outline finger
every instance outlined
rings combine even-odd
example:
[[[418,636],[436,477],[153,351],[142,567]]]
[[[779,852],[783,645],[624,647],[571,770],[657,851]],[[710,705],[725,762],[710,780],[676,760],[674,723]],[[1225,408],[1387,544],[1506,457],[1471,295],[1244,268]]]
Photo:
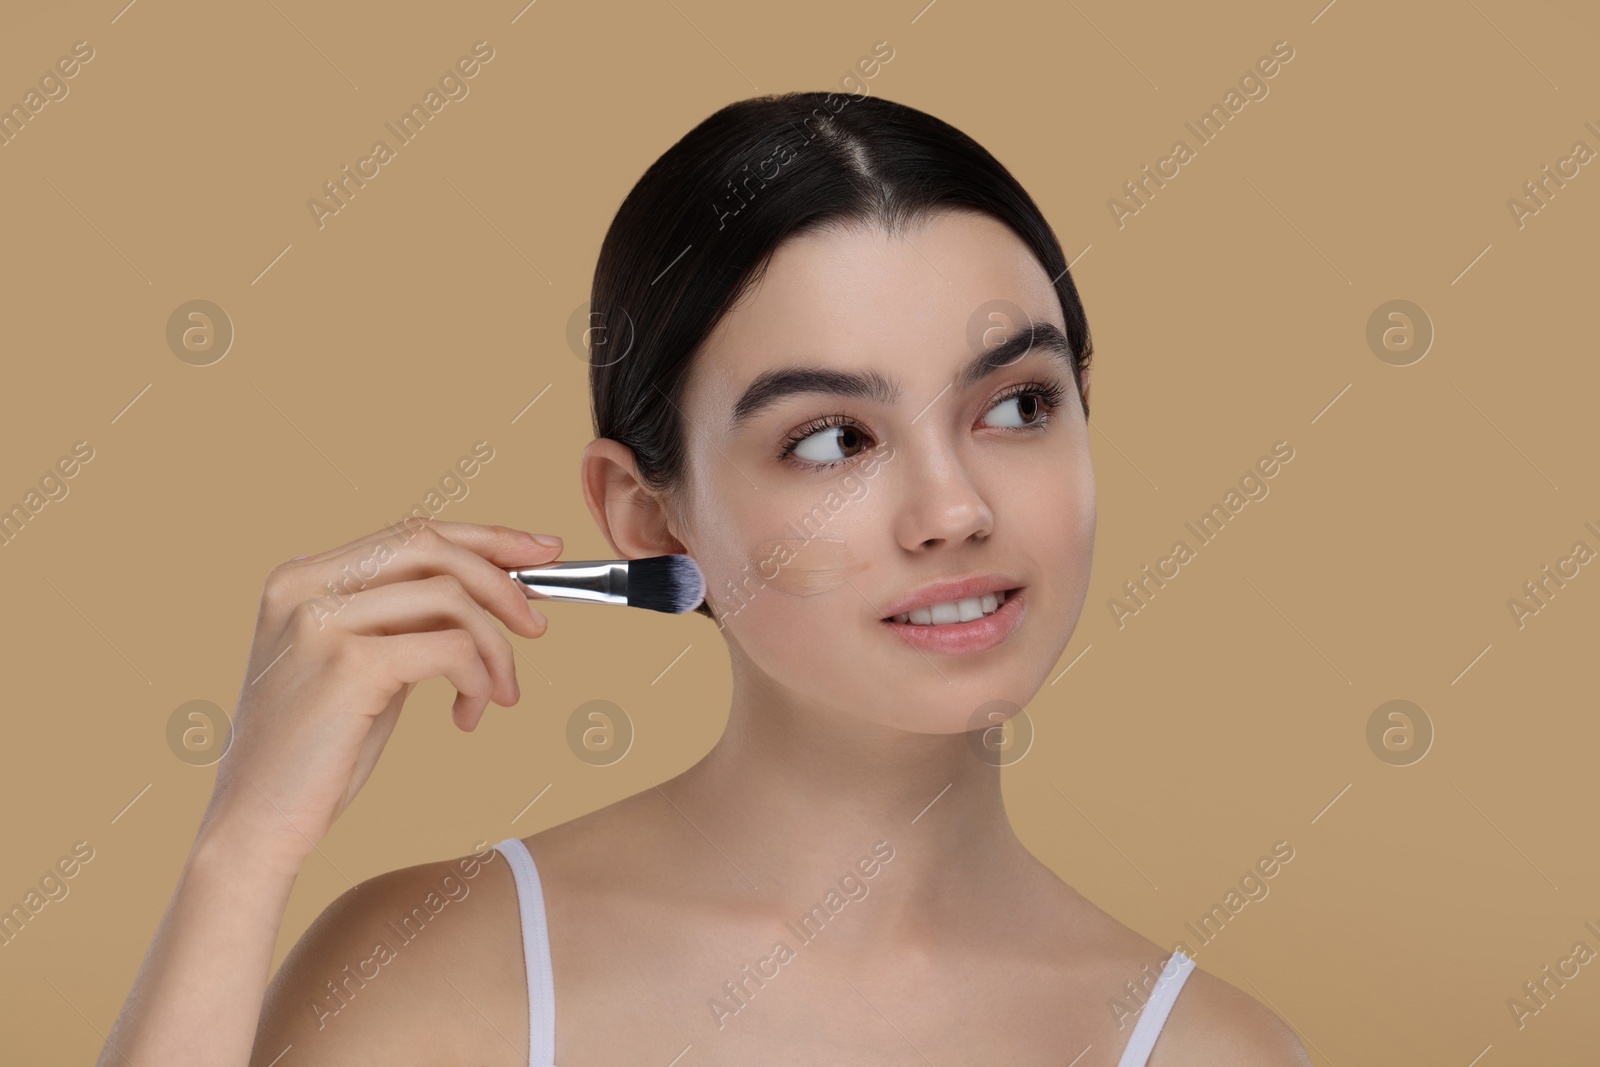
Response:
[[[502,526],[420,521],[400,532],[390,529],[337,551],[341,553],[283,566],[274,580],[281,586],[275,595],[290,605],[319,600],[322,614],[338,611],[353,594],[376,585],[412,580],[442,573],[454,573],[471,596],[522,636],[541,637],[548,624],[505,568],[548,562],[561,552],[560,546],[545,546],[533,540],[532,535]]]
[[[427,525],[453,542],[476,552],[497,567],[506,568],[529,566],[551,561],[561,554],[563,546],[562,540],[558,535],[542,534],[555,539],[555,544],[548,546],[534,539],[534,534],[501,525],[489,525],[436,520],[431,520]]]
[[[520,697],[512,647],[479,604],[471,599],[453,575],[443,574],[413,581],[371,587],[353,596],[335,616],[319,619],[320,626],[334,625],[348,633],[366,636],[383,636],[448,629],[466,630],[477,644],[479,655],[491,675],[495,703],[511,707]]]
[[[459,693],[452,705],[452,716],[458,728],[469,732],[476,727],[488,703],[493,683],[470,634],[463,630],[443,630],[376,637],[355,637],[354,641],[374,643],[366,652],[387,683],[416,683],[429,678],[444,676]]]
[[[545,545],[533,539],[532,534],[502,526],[433,521],[428,523],[417,540],[427,551],[426,560],[442,559],[471,595],[488,610],[504,620],[515,631],[531,637],[541,636],[547,628],[547,618],[535,608],[520,584],[510,577],[506,568],[533,566],[553,560],[562,552],[562,544]]]
[[[560,555],[563,545],[559,535],[539,534],[555,541],[554,546],[535,540],[534,534],[501,525],[449,521],[409,516],[400,522],[369,533],[337,547],[320,553],[297,556],[285,562],[311,567],[331,561],[347,562],[357,558],[371,556],[380,543],[395,548],[412,543],[422,531],[430,529],[455,543],[471,549],[503,568],[530,566],[549,561]]]
[[[402,520],[378,530],[371,531],[334,548],[320,552],[293,557],[288,563],[306,562],[313,564],[357,554],[381,541],[402,542],[407,540],[429,520],[414,516],[408,516]]]

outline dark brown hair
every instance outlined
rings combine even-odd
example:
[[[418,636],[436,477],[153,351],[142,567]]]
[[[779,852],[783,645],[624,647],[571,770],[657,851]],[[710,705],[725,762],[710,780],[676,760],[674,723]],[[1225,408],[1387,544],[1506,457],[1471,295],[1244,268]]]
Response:
[[[684,470],[687,443],[679,396],[693,356],[720,318],[761,275],[782,240],[826,227],[876,225],[894,235],[927,215],[955,209],[986,213],[1013,229],[1052,279],[1061,305],[1078,390],[1087,416],[1083,380],[1093,350],[1087,322],[1060,244],[1031,197],[995,157],[960,130],[920,110],[879,97],[816,91],[757,96],[727,105],[700,122],[650,165],[623,201],[603,240],[594,274],[590,303],[591,339],[604,334],[605,344],[590,349],[590,386],[595,434],[631,447],[646,487],[667,493],[678,486]]]

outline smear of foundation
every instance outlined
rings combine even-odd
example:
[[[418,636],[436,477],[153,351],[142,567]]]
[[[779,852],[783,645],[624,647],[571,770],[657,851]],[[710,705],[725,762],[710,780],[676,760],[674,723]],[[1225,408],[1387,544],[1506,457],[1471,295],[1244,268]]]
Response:
[[[820,594],[846,586],[850,577],[867,569],[871,563],[859,559],[852,553],[847,542],[839,539],[809,538],[787,538],[760,542],[752,548],[748,569],[767,587],[790,595],[806,597]]]

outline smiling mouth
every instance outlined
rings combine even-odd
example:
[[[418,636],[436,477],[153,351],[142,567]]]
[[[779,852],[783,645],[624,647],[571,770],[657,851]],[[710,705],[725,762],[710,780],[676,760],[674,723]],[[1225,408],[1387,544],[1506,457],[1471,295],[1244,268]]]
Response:
[[[1020,587],[1012,589],[940,603],[883,619],[882,621],[919,626],[942,626],[972,622],[990,616],[997,612],[1010,596],[1019,591]]]

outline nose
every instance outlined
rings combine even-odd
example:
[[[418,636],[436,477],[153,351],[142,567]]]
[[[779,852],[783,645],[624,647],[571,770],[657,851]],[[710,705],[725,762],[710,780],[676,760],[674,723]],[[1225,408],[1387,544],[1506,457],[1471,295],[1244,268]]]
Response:
[[[954,450],[925,439],[904,449],[910,454],[903,458],[911,471],[903,486],[910,499],[899,511],[896,523],[896,538],[907,551],[924,551],[944,545],[958,545],[970,540],[983,540],[993,532],[994,514],[986,498]]]

